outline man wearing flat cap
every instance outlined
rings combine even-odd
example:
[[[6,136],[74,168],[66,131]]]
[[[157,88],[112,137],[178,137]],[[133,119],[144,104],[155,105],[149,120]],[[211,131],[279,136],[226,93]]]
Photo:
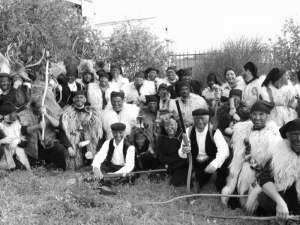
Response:
[[[91,159],[96,155],[98,143],[103,136],[102,121],[102,116],[99,111],[92,107],[86,104],[87,100],[87,96],[86,91],[77,91],[72,93],[72,97],[74,104],[65,109],[63,114],[61,118],[61,124],[62,128],[65,132],[67,139],[63,137],[62,140],[63,143],[68,152],[66,159],[66,165],[68,170],[74,170],[91,163]]]
[[[202,92],[203,85],[200,81],[192,79],[192,67],[188,67],[190,68],[181,69],[177,71],[177,74],[179,78],[179,81],[186,81],[190,83],[191,87],[191,93],[197,94],[197,95],[201,96],[201,92]]]
[[[170,96],[171,99],[175,99],[177,96],[176,86],[175,86],[179,80],[179,77],[177,75],[177,70],[176,66],[171,66],[167,68],[166,73],[166,77],[159,81],[158,81],[157,85],[158,87],[163,83],[167,84],[169,90]]]
[[[15,84],[15,86],[11,87],[10,75],[6,73],[0,73],[0,105],[6,102],[11,102],[14,104],[16,104],[16,93],[18,86],[19,88],[19,83]]]
[[[263,168],[271,153],[269,147],[277,140],[281,139],[279,132],[279,128],[274,121],[269,119],[270,113],[274,107],[274,103],[269,102],[262,100],[257,100],[252,106],[250,110],[250,121],[236,123],[233,127],[232,143],[233,153],[233,157],[230,166],[230,174],[227,181],[227,185],[222,189],[222,194],[229,195],[235,192],[241,195],[252,191],[253,187],[252,186],[256,180],[256,176],[260,169]],[[238,203],[237,198],[232,198],[222,197],[222,202],[229,205],[232,209],[241,206],[247,210],[253,212],[256,208],[252,198],[240,198]]]
[[[124,90],[126,102],[131,104],[135,104],[138,106],[140,105],[140,101],[145,98],[145,95],[152,95],[156,94],[156,90],[154,82],[152,81],[145,80],[146,76],[145,72],[141,71],[140,71],[136,73],[135,74],[134,81],[130,83],[126,86]]]
[[[296,109],[298,105],[298,101],[296,98],[297,93],[293,85],[290,81],[290,73],[286,68],[282,67],[274,67],[269,73],[264,81],[262,85],[261,91],[261,95],[262,99],[276,103],[275,106],[270,115],[270,119],[276,122],[279,127],[294,119],[298,118],[298,113],[297,115]]]
[[[94,82],[89,84],[87,89],[88,101],[91,105],[99,111],[101,111],[105,109],[110,102],[111,101],[110,96],[113,91],[118,92],[119,92],[119,86],[115,83],[109,82],[109,74],[103,71],[99,70],[96,74],[98,75],[99,79],[99,83]]]
[[[261,86],[263,81],[264,81],[265,77],[264,75],[263,75],[259,77],[258,78],[257,67],[253,62],[249,61],[243,67],[243,71],[242,75],[246,85],[245,89],[243,91],[243,102],[245,102],[247,107],[251,108],[252,105],[258,100],[259,100]]]
[[[269,216],[276,216],[278,224],[288,224],[283,221],[287,220],[289,215],[300,215],[300,205],[299,201],[300,185],[300,156],[299,158],[300,150],[300,119],[295,119],[282,126],[279,131],[283,139],[276,141],[270,146],[270,160],[266,163],[264,168],[258,178],[259,184],[256,188],[255,195],[248,196],[258,200],[259,205],[267,211]],[[295,223],[287,223],[290,224],[297,224]]]
[[[187,127],[193,125],[192,112],[195,110],[200,108],[208,110],[208,106],[206,102],[201,96],[191,93],[190,92],[191,87],[189,82],[185,81],[181,82],[178,82],[176,86],[179,92],[180,96],[178,98],[184,121],[184,122]],[[175,100],[171,100],[169,109],[170,113],[174,111],[177,112],[177,109]]]
[[[139,114],[140,108],[138,107],[134,104],[128,104],[124,101],[124,97],[125,97],[123,92],[112,92],[111,95],[111,104],[109,104],[103,112],[103,127],[105,134],[105,139],[108,140],[112,138],[112,133],[110,127],[113,123],[118,123],[116,122],[124,123],[126,126],[126,135],[130,135],[132,127],[136,125],[136,120]]]
[[[117,65],[112,65],[110,68],[111,82],[117,84],[119,88],[120,91],[124,91],[125,87],[129,84],[129,79],[122,76],[122,73],[123,75],[121,66]]]
[[[123,123],[114,123],[110,126],[113,138],[106,141],[104,143],[100,150],[96,155],[94,159],[92,164],[94,173],[94,177],[97,179],[103,179],[103,174],[110,173],[127,173],[131,172],[134,168],[135,164],[135,148],[129,143],[125,137],[126,135],[126,125]]]
[[[182,142],[181,147],[178,152],[179,156],[183,158],[187,158],[187,153],[191,152],[193,160],[194,171],[196,172],[196,179],[199,183],[200,189],[209,181],[212,174],[217,172],[217,177],[215,182],[217,191],[220,192],[225,185],[226,184],[227,170],[228,165],[227,161],[225,162],[229,155],[229,149],[227,144],[222,134],[218,129],[214,131],[212,130],[212,126],[209,122],[209,111],[206,109],[200,109],[193,110],[192,114],[194,122],[194,125],[188,128],[186,132],[187,132],[190,144],[186,147],[183,141]]]

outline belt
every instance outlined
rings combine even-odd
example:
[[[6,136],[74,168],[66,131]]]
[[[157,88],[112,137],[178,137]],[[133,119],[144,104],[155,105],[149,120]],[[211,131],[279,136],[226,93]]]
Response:
[[[209,160],[210,157],[208,156],[202,159],[201,160],[197,158],[196,161],[196,162],[201,163],[203,163]]]

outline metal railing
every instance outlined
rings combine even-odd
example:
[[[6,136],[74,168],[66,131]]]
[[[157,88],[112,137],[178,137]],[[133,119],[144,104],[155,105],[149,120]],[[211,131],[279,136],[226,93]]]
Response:
[[[170,55],[172,58],[172,64],[175,65],[176,65],[177,69],[187,68],[189,67],[193,67],[196,65],[197,61],[200,61],[203,56],[207,54],[205,53],[198,52],[193,53],[185,52],[178,52]]]

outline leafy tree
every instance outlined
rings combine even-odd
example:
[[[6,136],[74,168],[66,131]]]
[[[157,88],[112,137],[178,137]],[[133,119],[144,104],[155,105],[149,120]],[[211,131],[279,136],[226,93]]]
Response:
[[[165,71],[164,70],[169,58],[169,53],[167,53],[165,48],[162,42],[151,32],[149,28],[142,26],[141,24],[137,25],[133,25],[129,23],[124,23],[116,27],[108,43],[110,47],[110,56],[115,59],[124,66],[126,75],[131,78],[133,77],[135,72],[142,70],[146,70],[150,66],[160,69],[161,73]]]

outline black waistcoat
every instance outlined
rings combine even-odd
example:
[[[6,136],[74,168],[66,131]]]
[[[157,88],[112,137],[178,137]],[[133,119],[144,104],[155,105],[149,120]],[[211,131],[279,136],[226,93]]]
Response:
[[[114,151],[115,148],[113,144],[114,139],[111,139],[109,143],[109,148],[107,154],[107,156],[104,163],[106,164],[104,165],[108,165],[112,163],[111,162]],[[126,139],[124,139],[123,146],[123,152],[124,160],[126,163],[126,158],[127,150],[131,145]]]

